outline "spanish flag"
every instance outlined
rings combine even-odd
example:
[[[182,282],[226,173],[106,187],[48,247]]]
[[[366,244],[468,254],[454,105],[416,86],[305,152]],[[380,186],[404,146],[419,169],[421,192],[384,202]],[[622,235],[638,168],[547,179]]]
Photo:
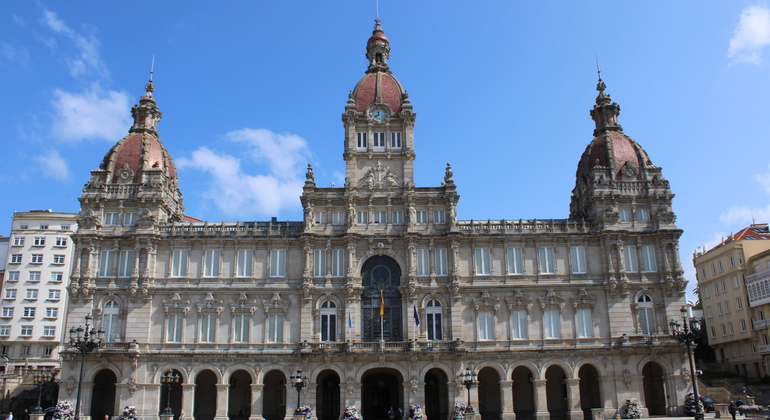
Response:
[[[380,308],[379,315],[380,317],[384,316],[385,308],[385,303],[383,293],[381,290],[380,297]]]

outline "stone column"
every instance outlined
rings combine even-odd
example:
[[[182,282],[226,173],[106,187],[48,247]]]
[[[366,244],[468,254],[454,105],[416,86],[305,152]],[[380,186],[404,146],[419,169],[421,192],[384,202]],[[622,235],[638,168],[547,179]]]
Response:
[[[194,392],[196,385],[184,383],[180,386],[182,386],[182,410],[185,414],[188,419],[193,419],[194,399]]]
[[[547,403],[546,384],[547,380],[543,379],[537,379],[533,380],[535,395],[535,402],[536,420],[550,420],[550,414],[548,410]]]
[[[501,394],[500,396],[502,404],[502,420],[515,420],[514,406],[513,399],[513,381],[505,380],[500,382],[500,390]]]
[[[229,388],[229,384],[216,384],[217,391],[216,402],[217,403],[216,410],[216,414],[214,420],[228,420],[228,412]]]
[[[612,378],[599,378],[600,390],[602,401],[602,406],[604,409],[604,418],[613,418],[615,414],[615,407],[617,407],[617,401],[618,393],[615,388],[615,380]]]
[[[570,419],[573,420],[583,420],[583,414],[581,406],[581,402],[579,384],[580,380],[577,378],[566,379],[568,390],[568,403]]]
[[[251,415],[249,420],[262,420],[263,402],[263,384],[252,384],[251,387],[252,392]]]

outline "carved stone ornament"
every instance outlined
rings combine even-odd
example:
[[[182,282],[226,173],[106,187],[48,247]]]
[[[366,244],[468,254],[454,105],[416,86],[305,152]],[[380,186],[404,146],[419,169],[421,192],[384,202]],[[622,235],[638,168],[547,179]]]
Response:
[[[676,220],[676,216],[668,207],[664,206],[655,214],[657,220],[662,223],[674,223]]]
[[[690,383],[691,377],[689,370],[687,367],[683,367],[681,370],[681,375],[683,380],[686,385]]]
[[[509,310],[524,309],[528,314],[533,304],[533,299],[522,294],[521,290],[514,290],[514,297],[507,297],[506,302]]]
[[[638,170],[632,165],[631,165],[630,161],[626,161],[626,162],[620,170],[620,174],[625,178],[627,179],[631,179],[636,178],[638,174]]]
[[[271,313],[283,313],[287,311],[289,304],[289,302],[281,298],[279,293],[276,291],[271,299],[264,299],[263,302],[264,311],[266,314]]]
[[[565,303],[565,299],[561,297],[556,295],[553,289],[549,289],[544,297],[538,298],[539,303],[542,309],[546,309],[547,306],[557,306],[560,311],[563,309]]]
[[[204,312],[211,313],[220,314],[224,306],[223,300],[216,300],[212,293],[207,293],[205,297],[197,302],[197,309],[198,315]]]
[[[116,173],[119,179],[119,182],[128,182],[132,181],[134,176],[134,172],[130,167],[128,163],[129,162],[125,162],[122,168],[119,169]]]
[[[445,173],[444,180],[445,184],[452,184],[454,183],[453,178],[453,173],[451,169],[451,163],[447,163]]]
[[[630,373],[627,369],[625,370],[624,370],[622,374],[623,378],[623,382],[626,388],[629,389],[631,385],[632,381],[632,378]]]
[[[78,219],[78,225],[82,228],[90,228],[99,225],[99,219],[95,213],[92,209],[87,209]]]
[[[170,300],[163,300],[164,312],[168,315],[170,310],[180,311],[182,314],[186,315],[190,308],[190,300],[183,300],[178,293],[174,293]]]
[[[398,186],[398,179],[389,168],[385,166],[379,161],[367,171],[359,182],[359,188],[379,189],[394,188]]]
[[[483,290],[480,298],[476,298],[472,299],[474,308],[477,312],[480,311],[490,311],[496,312],[499,307],[499,303],[500,299],[490,296],[488,290]]]
[[[613,207],[607,207],[607,208],[601,215],[603,221],[607,223],[614,223],[618,222],[619,218],[619,213],[612,208]]]
[[[593,308],[595,305],[597,298],[594,296],[587,293],[585,289],[581,289],[576,296],[570,297],[572,304],[573,308],[577,309],[580,306],[587,306]]]

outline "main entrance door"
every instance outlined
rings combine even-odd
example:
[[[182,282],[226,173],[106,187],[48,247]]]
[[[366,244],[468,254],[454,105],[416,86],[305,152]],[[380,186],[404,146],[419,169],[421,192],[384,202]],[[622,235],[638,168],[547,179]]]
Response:
[[[403,380],[401,376],[397,371],[390,369],[374,369],[365,373],[362,380],[362,418],[369,420],[389,420],[388,411],[393,409],[395,413],[398,409],[403,407],[402,394],[403,396]],[[396,413],[394,417],[399,417]]]
[[[364,288],[362,299],[363,322],[362,329],[363,340],[368,342],[381,341],[402,341],[401,312],[401,297],[398,290],[401,272],[399,265],[392,258],[383,256],[375,256],[366,261],[362,269],[362,284]],[[381,305],[381,295],[384,302],[383,315],[380,317]]]

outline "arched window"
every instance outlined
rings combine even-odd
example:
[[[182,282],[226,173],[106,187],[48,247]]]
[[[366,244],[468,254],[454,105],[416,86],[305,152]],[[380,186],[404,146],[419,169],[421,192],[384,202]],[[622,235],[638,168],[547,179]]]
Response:
[[[332,301],[324,301],[321,306],[321,341],[336,341],[336,327],[337,311],[336,304]]]
[[[428,340],[443,340],[442,327],[442,310],[441,303],[437,300],[429,300],[426,305],[427,331],[427,336]]]
[[[641,333],[647,335],[654,334],[656,330],[654,318],[653,302],[651,297],[647,295],[641,295],[638,299],[639,316]]]
[[[102,328],[105,332],[104,338],[109,342],[115,342],[119,337],[119,304],[115,301],[109,301],[105,303],[104,308]]]

